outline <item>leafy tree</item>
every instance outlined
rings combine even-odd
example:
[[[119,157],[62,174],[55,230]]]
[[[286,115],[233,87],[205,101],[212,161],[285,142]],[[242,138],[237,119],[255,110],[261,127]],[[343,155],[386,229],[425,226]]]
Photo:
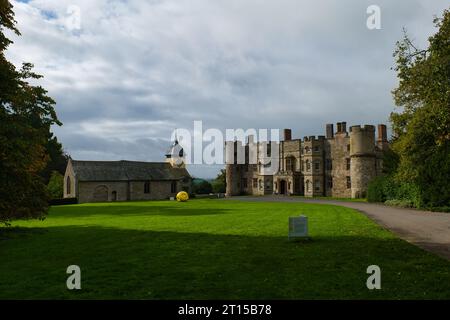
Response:
[[[45,183],[49,183],[53,171],[57,171],[62,175],[64,175],[68,160],[68,155],[65,153],[61,144],[57,139],[58,138],[52,134],[54,133],[49,132],[47,141],[46,146],[46,152],[49,158],[49,160],[46,166],[40,174],[43,178]]]
[[[48,185],[47,184],[47,189],[52,199],[61,199],[63,196],[63,190],[64,176],[60,173],[57,171],[53,171],[51,174]]]
[[[213,192],[216,193],[225,193],[226,189],[226,171],[225,169],[221,169],[221,170],[216,178],[212,183]]]
[[[211,183],[210,183],[207,181],[202,179],[202,180],[198,182],[193,184],[193,193],[196,194],[208,194],[212,192],[212,188]]]
[[[392,145],[392,149],[398,157],[398,165],[396,169],[395,178],[399,183],[408,183],[414,185],[413,190],[418,193],[422,204],[428,206],[442,206],[450,204],[450,148],[450,10],[444,10],[443,16],[434,20],[438,32],[429,38],[429,45],[427,49],[421,50],[416,47],[405,32],[404,38],[398,42],[396,50],[394,54],[399,81],[398,87],[393,90],[394,100],[400,111],[391,114],[391,120],[394,138]]]
[[[47,96],[47,91],[40,86],[34,86],[29,83],[30,79],[34,81],[42,77],[32,71],[32,64],[24,63],[21,69],[17,70],[13,64],[6,60],[4,53],[8,46],[13,42],[4,35],[3,30],[8,29],[19,35],[11,3],[6,0],[0,0],[0,146],[0,222],[7,223],[13,219],[30,218],[44,218],[48,208],[48,196],[45,184],[39,174],[46,166],[48,159],[46,152],[46,146],[51,124],[61,124],[58,120],[54,108],[55,101]]]

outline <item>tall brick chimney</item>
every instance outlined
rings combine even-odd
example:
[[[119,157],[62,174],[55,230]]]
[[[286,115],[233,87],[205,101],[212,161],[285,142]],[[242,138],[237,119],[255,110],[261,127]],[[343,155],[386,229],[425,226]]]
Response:
[[[328,139],[332,139],[334,136],[334,131],[333,124],[327,124],[326,127],[326,138]]]
[[[346,129],[346,122],[342,122],[341,125],[341,132],[343,132],[343,133],[347,132]]]
[[[284,129],[284,141],[288,141],[292,140],[292,133],[291,129]]]
[[[342,130],[342,126],[341,122],[338,122],[337,125],[337,133],[340,133]]]
[[[378,137],[377,141],[383,142],[387,141],[387,132],[386,125],[382,124],[379,124],[378,127]]]
[[[386,125],[382,124],[378,124],[377,145],[380,150],[386,150],[389,148],[389,144],[387,138],[387,132]]]

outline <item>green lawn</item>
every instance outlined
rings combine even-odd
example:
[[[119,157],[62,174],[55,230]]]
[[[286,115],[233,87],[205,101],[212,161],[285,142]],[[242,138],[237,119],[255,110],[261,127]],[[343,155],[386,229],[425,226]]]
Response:
[[[117,299],[286,299],[349,298],[426,299],[433,298],[450,299],[450,262],[422,250],[397,238],[356,211],[339,206],[298,203],[272,203],[213,200],[195,200],[185,203],[163,201],[77,205],[53,207],[45,221],[16,221],[12,230],[0,228],[0,299],[46,299],[50,298]],[[288,216],[304,214],[309,217],[311,242],[287,242],[287,226]],[[70,291],[66,289],[66,267],[72,264],[80,265],[82,274],[82,291]],[[382,289],[369,291],[366,287],[366,268],[373,264],[379,265],[382,272]]]

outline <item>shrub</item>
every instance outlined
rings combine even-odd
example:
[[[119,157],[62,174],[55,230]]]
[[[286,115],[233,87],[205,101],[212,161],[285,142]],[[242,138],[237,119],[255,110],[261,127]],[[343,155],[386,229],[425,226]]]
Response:
[[[413,208],[414,206],[413,202],[411,200],[401,199],[392,199],[390,200],[386,200],[385,203],[386,205],[402,207],[407,208]]]
[[[200,180],[193,184],[192,189],[193,187],[193,193],[198,194],[207,194],[211,193],[213,189],[212,184],[205,180]]]
[[[384,202],[386,199],[384,193],[384,186],[385,176],[379,176],[381,177],[377,177],[370,182],[368,186],[367,197],[368,202]]]
[[[408,207],[414,207],[418,208],[422,207],[422,203],[423,203],[420,190],[418,186],[411,183],[398,183],[394,177],[390,175],[378,176],[370,182],[368,188],[368,202],[383,202],[387,204],[398,205]],[[392,200],[392,202],[386,202]]]
[[[420,190],[418,186],[411,183],[403,183],[398,185],[395,196],[396,196],[396,199],[405,200],[411,202],[413,207],[420,208],[422,205],[421,195]]]

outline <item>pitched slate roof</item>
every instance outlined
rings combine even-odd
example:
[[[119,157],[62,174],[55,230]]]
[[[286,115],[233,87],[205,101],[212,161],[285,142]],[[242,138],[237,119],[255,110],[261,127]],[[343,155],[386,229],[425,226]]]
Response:
[[[119,161],[87,161],[71,160],[75,175],[79,181],[115,181],[144,180],[177,180],[185,178],[191,178],[189,172],[184,168],[174,168],[169,163],[159,162],[145,162],[127,161],[123,160]]]

